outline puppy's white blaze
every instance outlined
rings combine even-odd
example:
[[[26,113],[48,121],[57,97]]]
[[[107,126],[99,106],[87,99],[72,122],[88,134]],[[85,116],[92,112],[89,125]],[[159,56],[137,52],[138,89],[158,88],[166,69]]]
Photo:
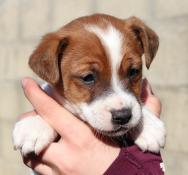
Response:
[[[109,25],[104,29],[97,27],[99,26],[93,25],[86,25],[85,28],[89,31],[95,33],[100,40],[110,60],[112,69],[112,84],[113,90],[117,91],[119,90],[119,86],[121,85],[118,79],[118,69],[122,60],[123,56],[122,54],[123,36],[120,31],[113,26],[109,22]]]
[[[94,25],[85,25],[85,29],[95,34],[100,40],[110,60],[112,73],[111,84],[113,92],[105,96],[98,98],[89,105],[85,103],[80,105],[80,107],[87,122],[91,124],[95,128],[102,130],[109,131],[115,129],[111,121],[112,117],[110,111],[113,109],[120,109],[124,107],[131,108],[133,116],[129,122],[126,127],[129,128],[134,127],[138,122],[141,116],[141,110],[140,106],[135,97],[123,88],[118,76],[118,70],[120,66],[123,56],[122,45],[123,47],[123,36],[121,32],[117,29],[110,23],[107,27],[103,29],[98,26]]]

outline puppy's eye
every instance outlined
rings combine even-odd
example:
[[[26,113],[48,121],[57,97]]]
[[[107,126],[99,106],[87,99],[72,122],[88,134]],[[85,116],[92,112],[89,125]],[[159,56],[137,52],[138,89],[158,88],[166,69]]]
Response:
[[[82,77],[81,76],[81,80],[85,83],[83,84],[89,85],[93,85],[95,83],[96,79],[96,78],[95,74],[91,73],[90,73],[86,75]]]
[[[133,78],[139,74],[140,70],[138,69],[132,68],[130,69],[128,74],[129,78]]]

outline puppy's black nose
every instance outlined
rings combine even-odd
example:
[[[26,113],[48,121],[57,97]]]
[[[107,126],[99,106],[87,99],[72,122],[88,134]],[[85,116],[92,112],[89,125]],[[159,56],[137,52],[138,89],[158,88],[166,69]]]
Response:
[[[131,118],[132,115],[131,110],[132,109],[127,108],[123,108],[120,110],[113,110],[111,111],[112,117],[112,123],[118,125],[123,125],[127,123],[128,123]]]

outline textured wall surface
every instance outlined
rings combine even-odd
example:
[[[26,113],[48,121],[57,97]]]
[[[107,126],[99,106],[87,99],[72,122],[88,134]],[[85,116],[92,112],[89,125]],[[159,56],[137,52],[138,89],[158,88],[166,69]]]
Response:
[[[55,30],[67,22],[75,18],[80,16],[97,12],[107,13],[118,17],[125,18],[131,15],[137,15],[148,23],[160,36],[160,46],[159,51],[151,67],[151,70],[146,72],[147,77],[152,84],[155,92],[161,98],[163,105],[163,115],[162,119],[165,121],[168,133],[166,148],[162,153],[166,168],[166,175],[184,175],[188,173],[188,142],[187,138],[188,130],[188,36],[188,0],[138,0],[45,0],[0,0],[0,98],[0,174],[5,175],[18,175],[27,174],[28,170],[23,164],[18,152],[13,151],[11,136],[12,126],[19,114],[32,108],[23,96],[20,84],[20,79],[25,76],[34,76],[27,65],[28,58],[41,36],[47,32]]]

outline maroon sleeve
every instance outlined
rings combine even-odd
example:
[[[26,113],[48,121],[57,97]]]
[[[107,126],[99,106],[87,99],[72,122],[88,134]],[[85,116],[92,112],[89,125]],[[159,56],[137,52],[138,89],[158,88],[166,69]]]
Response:
[[[120,154],[119,155],[109,168],[108,168],[104,174],[105,175],[164,175],[163,168],[163,163],[160,154],[155,154],[148,152],[142,152],[136,145],[129,147],[125,148],[121,148]]]

